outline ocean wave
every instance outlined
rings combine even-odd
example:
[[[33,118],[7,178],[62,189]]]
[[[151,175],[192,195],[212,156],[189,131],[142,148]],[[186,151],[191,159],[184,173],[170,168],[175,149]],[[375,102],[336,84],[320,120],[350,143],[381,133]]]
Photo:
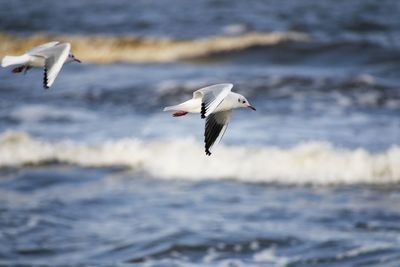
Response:
[[[92,120],[97,117],[95,114],[85,110],[78,108],[68,108],[39,104],[31,104],[17,107],[10,112],[9,118],[16,121],[21,122],[45,122],[43,121],[51,122],[49,121],[58,122],[86,121]]]
[[[304,74],[300,75],[290,74],[284,75],[272,75],[261,78],[253,78],[235,82],[235,90],[245,95],[251,99],[260,99],[264,98],[263,102],[284,98],[291,99],[295,102],[307,101],[312,97],[318,97],[318,101],[325,101],[330,103],[336,107],[343,108],[365,107],[369,108],[374,107],[384,107],[395,110],[400,109],[400,90],[397,90],[397,84],[391,84],[367,73],[362,73],[358,75],[352,75],[341,77],[312,76]],[[161,104],[167,101],[176,102],[176,99],[183,99],[189,95],[195,90],[208,85],[209,83],[199,80],[184,82],[177,80],[166,80],[158,83],[156,94],[153,98],[157,99]],[[217,80],[214,83],[222,82]],[[313,104],[308,104],[308,107]]]
[[[199,60],[205,61],[214,61],[233,62],[237,64],[243,63],[246,64],[250,63],[259,64],[271,63],[277,65],[284,65],[303,64],[311,66],[331,66],[329,67],[338,66],[354,66],[378,64],[387,65],[392,64],[397,66],[400,56],[399,49],[396,49],[394,44],[382,42],[373,38],[369,39],[358,38],[348,39],[344,37],[339,37],[332,39],[319,39],[318,36],[311,36],[307,42],[280,42],[275,45],[249,46],[244,49],[230,50],[225,51],[223,50],[204,55]]]
[[[355,150],[334,148],[330,143],[313,142],[300,144],[292,148],[286,149],[274,147],[219,146],[215,153],[210,158],[204,155],[202,144],[187,139],[183,140],[148,142],[136,139],[125,139],[104,142],[96,145],[84,144],[68,140],[51,143],[30,136],[22,132],[4,132],[0,137],[0,168],[19,167],[30,165],[44,165],[56,162],[87,167],[101,167],[124,166],[136,171],[144,172],[153,177],[164,179],[182,179],[191,180],[214,179],[233,179],[246,182],[273,182],[285,184],[353,184],[362,183],[379,184],[400,182],[400,146],[394,146],[384,151],[377,153],[372,153],[360,148]]]
[[[124,36],[119,37],[105,36],[75,36],[53,35],[38,34],[27,37],[22,37],[14,36],[4,33],[0,33],[0,58],[6,55],[21,54],[31,48],[40,44],[56,40],[63,42],[70,42],[74,53],[78,58],[86,62],[100,63],[127,62],[137,63],[158,62],[173,62],[179,60],[194,58],[221,52],[236,51],[256,46],[267,46],[285,42],[305,42],[309,40],[309,36],[301,33],[291,32],[278,32],[264,33],[254,32],[240,35],[230,36],[216,36],[200,39],[182,40],[163,38],[159,38]]]

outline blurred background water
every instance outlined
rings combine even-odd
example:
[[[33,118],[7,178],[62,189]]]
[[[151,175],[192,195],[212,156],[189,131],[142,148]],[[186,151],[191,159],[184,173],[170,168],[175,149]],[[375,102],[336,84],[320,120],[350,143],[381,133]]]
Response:
[[[0,55],[19,53],[37,44],[55,39],[71,42],[73,53],[85,63],[65,65],[50,91],[42,89],[42,70],[34,69],[23,75],[13,75],[8,67],[0,72],[0,266],[400,266],[400,209],[399,205],[400,157],[400,2],[394,0],[308,1],[225,1],[205,0],[193,2],[180,0],[112,1],[17,1],[0,1]],[[236,110],[224,138],[211,157],[205,157],[203,145],[203,121],[196,115],[174,118],[162,111],[163,107],[188,99],[196,89],[218,82],[230,82],[257,108],[257,112]]]

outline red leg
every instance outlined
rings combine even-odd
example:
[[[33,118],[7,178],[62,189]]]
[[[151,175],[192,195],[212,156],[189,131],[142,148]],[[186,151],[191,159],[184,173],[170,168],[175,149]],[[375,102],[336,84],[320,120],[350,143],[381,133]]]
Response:
[[[174,115],[172,116],[176,117],[183,116],[187,114],[189,112],[182,111],[178,111],[172,114]]]

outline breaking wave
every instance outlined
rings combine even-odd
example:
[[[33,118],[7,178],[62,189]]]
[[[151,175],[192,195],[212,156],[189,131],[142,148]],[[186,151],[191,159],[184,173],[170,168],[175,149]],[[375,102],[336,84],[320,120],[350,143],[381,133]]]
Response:
[[[233,36],[217,36],[199,39],[183,40],[160,38],[124,36],[119,37],[107,36],[68,36],[39,34],[26,37],[18,37],[3,33],[0,33],[0,57],[10,54],[21,54],[33,47],[44,43],[56,40],[63,42],[70,42],[74,53],[77,57],[86,62],[101,63],[126,62],[138,63],[157,62],[173,62],[179,60],[194,58],[217,53],[242,50],[256,46],[266,46],[286,42],[304,42],[309,40],[308,36],[304,34],[293,32],[283,32],[261,33],[254,32]]]
[[[377,153],[372,153],[362,149],[353,150],[336,148],[327,143],[315,142],[300,144],[293,148],[228,146],[220,145],[211,157],[204,156],[202,145],[191,140],[160,141],[151,143],[136,139],[125,139],[110,141],[95,145],[84,144],[69,140],[51,143],[34,138],[22,132],[5,132],[0,137],[0,168],[18,167],[33,165],[44,165],[56,162],[87,167],[102,167],[123,166],[133,170],[143,172],[157,178],[170,179],[200,180],[205,179],[233,179],[248,182],[273,182],[285,184],[353,184],[362,183],[379,184],[400,182],[400,146],[394,146],[384,151]]]

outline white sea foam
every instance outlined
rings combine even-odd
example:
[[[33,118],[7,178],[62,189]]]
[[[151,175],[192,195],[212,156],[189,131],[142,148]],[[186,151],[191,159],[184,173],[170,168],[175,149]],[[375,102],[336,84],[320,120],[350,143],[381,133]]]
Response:
[[[23,122],[38,122],[44,120],[60,120],[83,121],[88,121],[94,119],[96,115],[88,111],[82,109],[74,108],[68,108],[58,107],[46,105],[36,104],[32,104],[18,107],[11,111],[10,117],[16,120]]]
[[[289,258],[282,256],[277,256],[274,248],[270,248],[261,251],[255,254],[254,254],[253,258],[255,262],[257,262],[262,263],[260,262],[266,263],[270,263],[275,265],[273,266],[287,266],[289,262]]]
[[[337,259],[342,259],[356,257],[364,254],[368,254],[381,251],[387,250],[394,249],[392,245],[381,243],[377,243],[375,244],[370,244],[360,247],[354,248],[345,252],[341,253],[336,256]]]
[[[197,39],[184,40],[163,38],[143,38],[131,36],[120,36],[116,37],[106,36],[50,36],[39,34],[26,37],[14,36],[0,32],[0,58],[7,54],[20,54],[30,48],[52,40],[56,40],[70,42],[76,55],[85,62],[103,63],[122,62],[133,62],[137,63],[152,62],[173,62],[179,60],[204,56],[216,53],[242,50],[256,46],[264,46],[275,45],[289,41],[294,42],[309,42],[311,37],[303,33],[295,32],[272,32],[268,33],[258,32],[249,32],[241,34],[240,26],[231,26],[229,31],[236,33],[236,35],[232,36],[221,35]]]
[[[376,184],[400,182],[400,146],[394,146],[384,151],[377,153],[372,153],[362,149],[338,149],[327,143],[314,142],[301,144],[289,149],[274,147],[219,146],[211,157],[205,156],[202,144],[191,140],[162,141],[149,143],[136,139],[124,139],[93,145],[84,144],[68,140],[52,143],[33,138],[24,133],[18,132],[5,132],[0,137],[0,167],[24,166],[30,164],[45,164],[50,161],[57,161],[73,165],[93,167],[126,166],[158,178],[195,180],[208,179],[235,179],[248,182],[276,182],[286,184],[345,184],[368,183]]]
[[[245,24],[238,23],[236,24],[231,24],[226,26],[222,29],[225,34],[229,34],[233,35],[242,34],[249,30],[249,26]]]

